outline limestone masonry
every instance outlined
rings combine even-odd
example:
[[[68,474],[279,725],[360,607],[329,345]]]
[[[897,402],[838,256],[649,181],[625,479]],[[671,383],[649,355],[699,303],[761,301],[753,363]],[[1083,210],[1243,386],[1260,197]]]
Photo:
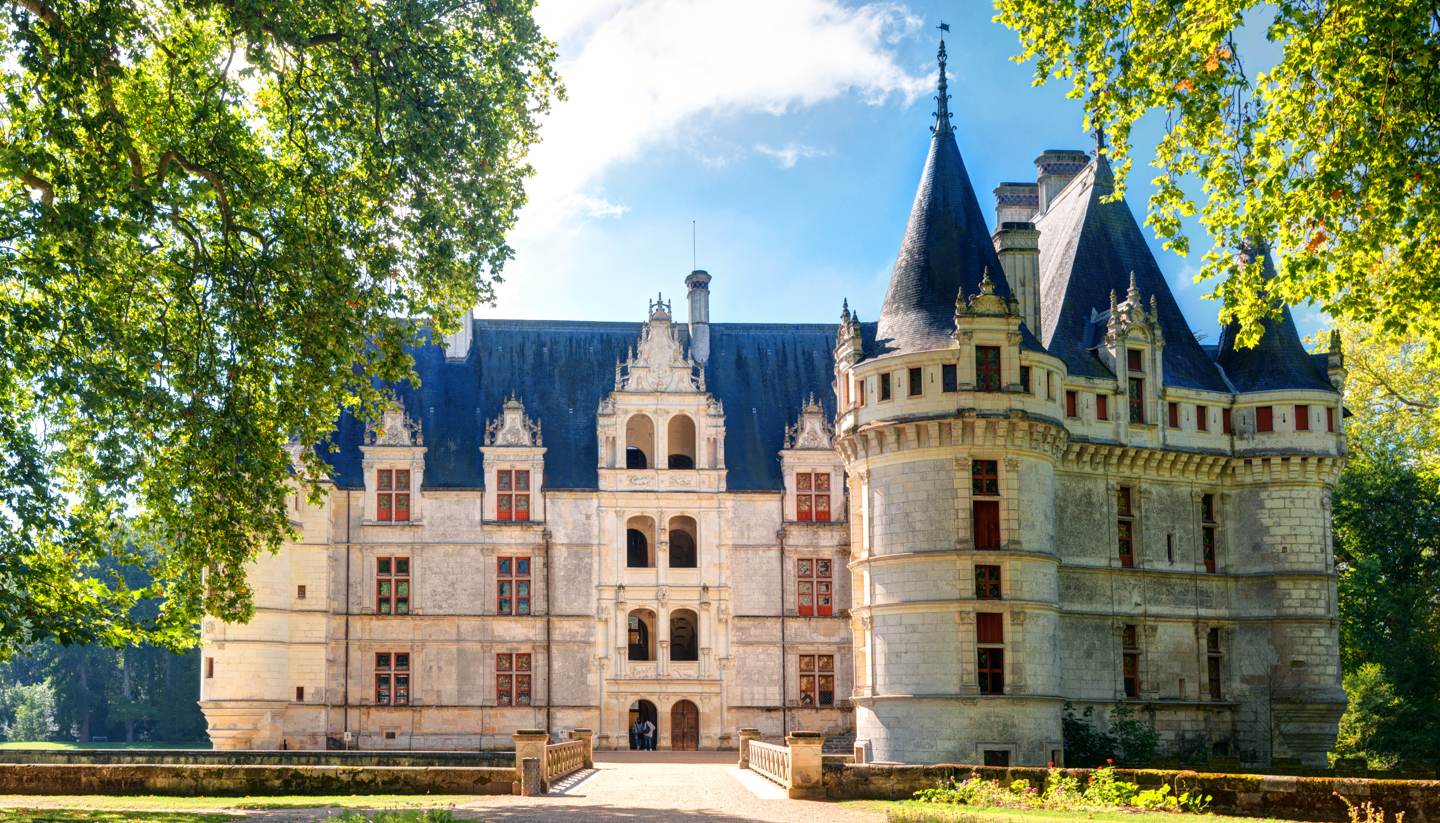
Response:
[[[1103,727],[1119,706],[1155,723],[1168,755],[1234,755],[1250,766],[1285,758],[1323,765],[1342,709],[1329,493],[1344,458],[1341,356],[1307,354],[1288,312],[1270,323],[1258,348],[1236,349],[1231,328],[1211,347],[1196,341],[1125,201],[1106,201],[1114,186],[1103,152],[1043,151],[1036,182],[998,185],[995,230],[989,231],[953,137],[941,44],[938,107],[922,178],[877,324],[844,307],[838,326],[711,323],[707,272],[688,275],[688,324],[662,298],[651,302],[645,323],[472,320],[454,336],[414,351],[420,384],[395,386],[393,407],[369,429],[348,416],[338,422],[328,495],[317,505],[296,492],[290,514],[299,538],[253,566],[256,617],[247,625],[205,621],[202,701],[216,748],[508,749],[516,729],[596,729],[598,747],[630,748],[637,720],[655,724],[657,748],[734,748],[741,726],[771,738],[802,728],[856,741],[866,760],[1040,765],[1061,759],[1065,704]]]

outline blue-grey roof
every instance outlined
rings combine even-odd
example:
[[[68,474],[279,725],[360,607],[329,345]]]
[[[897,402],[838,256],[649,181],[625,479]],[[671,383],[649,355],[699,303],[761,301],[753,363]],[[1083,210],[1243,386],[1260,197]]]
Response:
[[[1329,379],[1327,362],[1323,354],[1318,359],[1305,350],[1288,307],[1282,306],[1279,318],[1268,318],[1262,322],[1264,334],[1252,349],[1236,348],[1237,324],[1229,324],[1222,330],[1216,360],[1239,392],[1245,392],[1295,389],[1329,391],[1335,390]],[[1262,252],[1264,280],[1270,280],[1276,273],[1269,252]]]
[[[1226,392],[1230,390],[1214,363],[1194,337],[1125,200],[1102,202],[1113,190],[1113,177],[1107,162],[1102,157],[1089,165],[1057,196],[1037,222],[1040,233],[1041,342],[1053,354],[1063,359],[1072,375],[1105,378],[1114,375],[1096,355],[1092,312],[1107,313],[1111,292],[1124,296],[1133,271],[1137,286],[1146,301],[1154,294],[1165,343],[1163,354],[1165,383],[1181,387]]]
[[[597,406],[614,387],[615,365],[640,338],[642,323],[474,320],[471,354],[463,361],[447,360],[441,346],[426,346],[413,351],[420,388],[402,384],[396,390],[411,418],[420,421],[427,449],[424,482],[426,488],[483,488],[481,449],[485,422],[500,415],[503,402],[513,391],[524,403],[528,415],[542,425],[547,489],[597,489]],[[710,356],[706,368],[707,389],[722,402],[726,416],[727,488],[742,491],[782,489],[778,452],[782,447],[785,426],[794,422],[810,392],[833,414],[833,349],[837,327],[829,324],[710,324]],[[335,438],[339,451],[328,455],[339,487],[361,488],[361,425],[348,414],[339,423]],[[682,342],[688,345],[688,328],[677,323]]]

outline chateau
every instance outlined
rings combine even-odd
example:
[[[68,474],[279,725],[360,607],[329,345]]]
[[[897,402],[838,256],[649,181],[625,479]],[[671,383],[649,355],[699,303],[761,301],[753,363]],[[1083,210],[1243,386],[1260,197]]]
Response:
[[[659,298],[641,323],[474,320],[451,337],[414,351],[419,384],[394,387],[395,404],[376,427],[339,420],[328,495],[318,506],[295,494],[290,515],[299,538],[253,565],[256,617],[246,625],[205,621],[201,701],[216,748],[506,749],[516,728],[595,729],[599,748],[625,748],[637,718],[657,723],[659,748],[731,748],[742,726],[772,737],[800,728],[849,739],[872,761],[1037,764],[1061,760],[1065,704],[1103,727],[1119,705],[1156,724],[1164,754],[1323,764],[1342,710],[1329,493],[1343,460],[1341,356],[1307,354],[1287,311],[1251,350],[1234,347],[1232,328],[1206,347],[1189,328],[1125,201],[1108,201],[1114,182],[1103,152],[1043,151],[1036,182],[996,186],[995,229],[988,228],[952,134],[941,43],[938,104],[927,159],[878,322],[865,322],[846,305],[837,326],[711,323],[708,273],[690,273],[685,323]]]

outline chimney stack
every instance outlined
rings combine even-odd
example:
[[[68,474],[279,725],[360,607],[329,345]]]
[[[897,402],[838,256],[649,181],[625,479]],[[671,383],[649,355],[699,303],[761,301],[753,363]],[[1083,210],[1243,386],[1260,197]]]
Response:
[[[1046,213],[1057,195],[1090,161],[1090,154],[1076,150],[1059,150],[1051,149],[1043,152],[1035,161],[1037,173],[1039,201],[1038,206],[1039,213]]]
[[[703,366],[708,359],[709,349],[709,284],[712,278],[705,270],[695,270],[690,273],[685,280],[688,292],[689,307],[688,316],[691,356],[699,364]]]
[[[1037,336],[1041,334],[1038,259],[1038,233],[1033,222],[1039,205],[1039,184],[1006,182],[993,189],[996,199],[996,227],[992,239],[1006,279],[1019,305],[1021,315],[1027,327]]]

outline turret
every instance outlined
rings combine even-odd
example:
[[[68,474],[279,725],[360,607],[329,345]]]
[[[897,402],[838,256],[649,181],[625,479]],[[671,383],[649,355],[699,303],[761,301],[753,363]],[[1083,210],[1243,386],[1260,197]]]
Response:
[[[1089,164],[1090,158],[1085,152],[1077,150],[1063,150],[1051,149],[1043,152],[1035,161],[1038,189],[1038,211],[1042,214],[1048,211],[1055,198],[1066,185]]]

